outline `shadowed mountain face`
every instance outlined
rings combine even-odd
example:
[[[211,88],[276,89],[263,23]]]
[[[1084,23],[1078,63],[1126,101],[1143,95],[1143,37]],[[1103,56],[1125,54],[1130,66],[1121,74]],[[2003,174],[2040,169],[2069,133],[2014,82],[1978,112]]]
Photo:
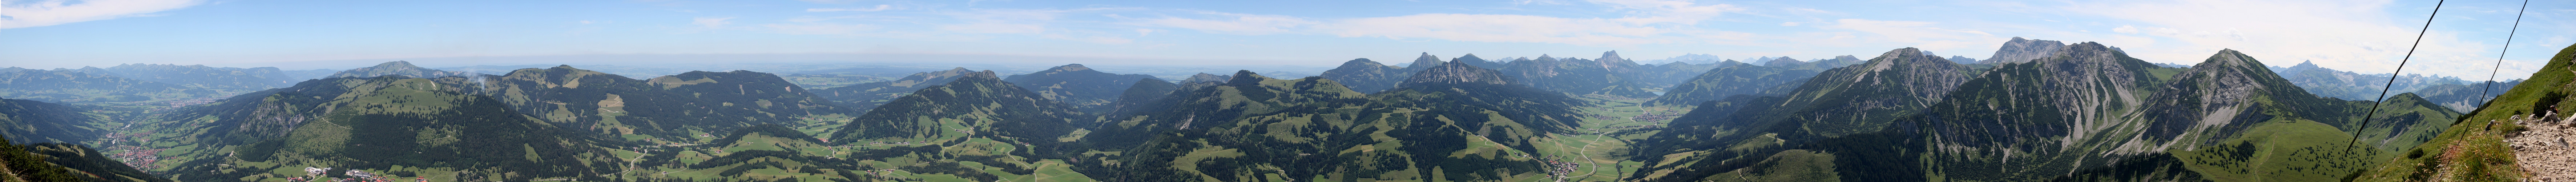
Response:
[[[1636,77],[1637,66],[1634,62],[1620,58],[1613,52],[1605,52],[1601,60],[1589,60],[1574,58],[1555,58],[1544,55],[1534,60],[1511,62],[1509,67],[1502,69],[1503,74],[1513,77],[1519,82],[1533,87],[1576,95],[1586,95],[1595,94],[1639,98],[1656,96]]]
[[[1372,93],[1392,88],[1402,81],[1401,79],[1410,76],[1415,69],[1385,65],[1363,58],[1348,61],[1334,69],[1325,71],[1319,76],[1349,85],[1351,90],[1367,93]],[[1414,63],[1420,65],[1437,65],[1435,64],[1428,64]],[[1424,58],[1432,58],[1426,53]]]
[[[1715,64],[1716,68],[1707,70],[1698,76],[1669,88],[1666,93],[1645,104],[1655,106],[1678,106],[1697,105],[1701,102],[1718,100],[1731,96],[1752,94],[1757,95],[1780,95],[1788,93],[1818,74],[1818,70],[1795,69],[1780,67],[1760,66],[1730,61]]]
[[[451,174],[462,172],[465,180],[524,180],[540,177],[596,176],[623,161],[613,156],[585,155],[609,152],[596,147],[589,135],[569,132],[516,112],[495,98],[475,94],[477,82],[458,77],[431,79],[396,77],[320,79],[289,87],[238,96],[212,104],[187,107],[157,123],[158,133],[177,133],[173,136],[154,136],[149,146],[200,146],[162,152],[182,162],[168,170],[173,178],[188,181],[234,180],[286,167],[321,166],[386,171],[402,165],[423,174]]]
[[[819,96],[857,110],[866,110],[913,92],[931,86],[948,83],[960,76],[974,72],[961,67],[943,71],[917,73],[894,81],[865,83],[854,85],[823,89],[815,92]]]
[[[1091,69],[1079,64],[1070,64],[1028,74],[1012,75],[1003,80],[1035,93],[1044,98],[1069,105],[1087,113],[1104,112],[1112,108],[1112,102],[1120,96],[1124,90],[1136,84],[1136,80],[1145,79],[1155,79],[1152,75],[1106,73]]]
[[[1079,142],[1097,149],[1120,153],[1076,155],[1076,170],[1104,181],[1136,181],[1259,180],[1248,174],[1279,175],[1293,179],[1386,180],[1440,176],[1423,180],[1482,181],[1533,177],[1544,173],[1536,159],[1526,155],[1538,148],[1533,142],[1544,133],[1567,130],[1582,116],[1572,107],[1581,103],[1557,93],[1512,83],[1507,75],[1457,61],[1424,67],[1393,90],[1372,94],[1354,92],[1332,80],[1313,77],[1290,80],[1273,79],[1242,71],[1225,84],[1183,89],[1151,105],[1168,110],[1116,116]],[[1254,168],[1248,166],[1279,166],[1274,168]],[[1461,157],[1455,153],[1476,153]]]
[[[85,146],[69,143],[37,143],[20,146],[0,146],[0,152],[18,153],[22,151],[32,157],[41,157],[42,163],[28,163],[16,161],[22,158],[15,156],[0,157],[11,161],[12,165],[5,168],[16,173],[18,177],[28,178],[32,181],[62,181],[60,180],[44,180],[44,172],[31,173],[18,169],[39,168],[62,168],[66,176],[84,181],[99,182],[167,182],[171,181],[129,166],[114,159],[110,159],[108,154]],[[9,145],[13,143],[0,143],[0,145]],[[45,166],[35,166],[26,164],[47,165]]]
[[[2382,91],[2391,94],[2417,92],[2434,87],[2448,85],[2464,85],[2473,83],[2455,78],[2418,75],[2409,75],[2397,76],[2385,73],[2375,74],[2366,74],[2323,68],[2309,62],[2302,62],[2292,67],[2270,67],[2272,71],[2314,94],[2348,100],[2375,100],[2382,96]],[[2386,87],[2390,84],[2395,84],[2395,87]]]
[[[479,74],[466,72],[444,71],[419,67],[413,65],[406,61],[392,61],[369,67],[352,69],[343,71],[327,76],[326,78],[353,77],[371,77],[393,75],[397,75],[415,78],[462,77],[468,77],[479,76]]]
[[[851,114],[852,110],[834,105],[829,101],[773,74],[740,70],[726,72],[695,71],[674,75],[659,77],[646,81],[675,94],[695,98],[697,104],[712,108],[712,112],[725,114],[721,117],[752,117],[758,123],[778,123],[798,120],[797,116],[836,115]]]
[[[1636,74],[1641,83],[1653,88],[1670,88],[1686,82],[1695,77],[1713,69],[1738,65],[1750,65],[1730,60],[1721,62],[1705,64],[1694,64],[1682,62],[1673,62],[1662,64],[1650,64],[1640,68]],[[1672,90],[1664,90],[1668,93]]]
[[[89,109],[30,100],[0,99],[0,134],[7,136],[7,140],[17,143],[79,143],[93,140],[106,133],[112,127],[105,117],[86,114]]]
[[[1675,120],[1672,126],[1637,145],[1637,160],[1649,162],[1628,179],[1654,181],[1831,176],[1860,181],[1917,181],[1937,179],[1982,181],[2204,179],[2224,181],[2271,181],[2295,179],[2332,179],[2341,172],[2393,156],[2394,151],[2425,141],[2458,114],[2408,93],[2389,101],[2365,129],[2362,117],[2374,103],[2336,100],[2311,95],[2265,70],[2261,63],[2236,51],[2223,51],[2191,69],[2166,68],[2131,58],[2106,46],[2089,42],[2069,46],[2037,61],[2004,64],[1958,83],[1955,90],[1932,98],[1942,98],[1914,109],[1881,108],[1895,115],[1868,115],[1875,112],[1834,112],[1862,118],[1892,117],[1882,129],[1854,129],[1837,136],[1829,129],[1854,123],[1794,118],[1814,118],[1775,106],[1807,98],[1870,97],[1865,95],[1801,97],[1816,85],[1833,85],[1847,69],[1877,67],[1887,57],[1821,74],[1788,97],[1739,96],[1703,103],[1693,112]],[[1836,101],[1835,107],[1863,107],[1887,101]],[[2340,140],[2358,133],[2364,150],[2341,150],[2351,146]],[[1779,170],[1812,172],[1815,165],[1828,165],[1831,173],[1783,173]],[[1928,92],[1882,92],[1868,95],[1920,95]],[[1927,56],[1925,62],[1950,62]],[[1836,93],[1870,89],[1834,89]],[[1928,64],[1896,67],[1942,67]],[[1769,116],[1792,119],[1760,119]]]
[[[1937,102],[1975,73],[1965,67],[1913,48],[1892,50],[1861,64],[1827,70],[1809,79],[1785,95],[1778,96],[1738,95],[1700,104],[1699,108],[1673,121],[1666,130],[1649,136],[1632,151],[1642,152],[1634,156],[1641,161],[1654,161],[1639,170],[1661,174],[1639,173],[1628,178],[1673,180],[1694,179],[1752,165],[1756,161],[1799,144],[1840,137],[1872,137],[1847,135],[1873,133],[1892,126],[1898,118],[1911,115]]]
[[[215,90],[185,87],[179,85],[73,71],[55,71],[11,68],[0,68],[0,97],[66,103],[130,102],[163,99],[216,97],[223,94]]]
[[[2428,87],[2410,92],[2418,94],[2428,100],[2460,112],[2470,112],[2481,107],[2488,101],[2510,89],[2515,85],[2520,85],[2524,80],[2516,79],[2502,82],[2483,82],[2470,85],[2450,84],[2445,84]]]
[[[1412,62],[1407,64],[1409,67],[1388,66],[1366,59],[1356,59],[1346,62],[1342,66],[1327,71],[1319,76],[1351,86],[1351,90],[1367,93],[1374,93],[1394,88],[1417,72],[1433,67],[1446,64],[1437,57],[1424,52],[1423,54]],[[1452,60],[1456,62],[1482,62],[1492,64],[1470,54]]]

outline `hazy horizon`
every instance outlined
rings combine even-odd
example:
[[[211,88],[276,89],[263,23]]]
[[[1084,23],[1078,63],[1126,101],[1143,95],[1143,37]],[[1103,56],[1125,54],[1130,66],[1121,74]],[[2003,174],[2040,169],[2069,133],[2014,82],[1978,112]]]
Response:
[[[2125,2],[1966,1],[1934,2],[1891,1],[1825,2],[1605,0],[1580,1],[1224,2],[1092,1],[1059,2],[823,0],[783,1],[582,1],[300,2],[169,0],[7,0],[0,5],[0,58],[10,66],[44,69],[141,63],[297,69],[346,69],[405,59],[426,67],[545,64],[602,64],[619,65],[720,62],[777,63],[940,63],[1040,65],[1260,67],[1266,65],[1330,67],[1357,57],[1398,65],[1426,52],[1446,59],[1472,53],[1486,58],[1550,56],[1592,59],[1609,50],[1643,63],[1686,54],[1706,54],[1732,59],[1774,56],[1819,59],[1848,54],[1867,58],[1890,49],[1916,47],[1943,55],[1987,59],[1999,44],[2013,37],[2073,42],[2097,42],[2120,47],[2149,62],[2190,65],[2221,49],[2236,49],[2280,67],[2313,60],[2323,67],[2365,73],[2386,73],[2406,52],[2433,1],[2165,1]],[[2405,73],[2483,79],[2514,20],[2514,1],[2448,3]],[[2556,47],[2576,42],[2576,36],[2527,34],[2517,38],[2500,75],[2527,74]],[[2564,32],[2576,30],[2576,2],[2535,1],[2521,26],[2522,32]]]

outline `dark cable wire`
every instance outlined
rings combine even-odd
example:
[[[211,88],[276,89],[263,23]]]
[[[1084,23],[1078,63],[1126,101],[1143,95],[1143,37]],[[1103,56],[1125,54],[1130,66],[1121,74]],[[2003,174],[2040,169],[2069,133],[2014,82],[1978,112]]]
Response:
[[[2497,72],[2500,72],[2501,63],[2509,50],[2514,37],[2518,30],[2519,23],[2527,9],[2529,0],[2525,0],[2522,5],[2521,9],[2517,10],[2517,17],[2514,22],[2513,28],[2509,30],[2508,38],[2506,40],[2504,46],[2500,51],[2498,58],[2491,71],[2490,77],[2482,87],[2484,88],[2479,96],[2489,97],[2487,102],[2481,102],[2481,107],[2494,99],[2495,95],[2491,95],[2491,91],[2495,85],[2499,84],[2496,80]]]
[[[2420,47],[2420,43],[2422,39],[2440,10],[2441,6],[2447,0],[2438,1],[2431,15],[2429,15],[2422,29],[2419,30],[2419,34],[2410,48],[2405,57],[2402,57],[2400,64],[2392,72],[2391,77],[2379,95],[2378,100],[2363,118],[2363,122],[2354,130],[2353,135],[2349,142],[2348,149],[2351,147],[2357,147],[2358,138],[2362,131],[2367,129],[2370,123],[2375,115],[2387,101],[2387,92],[2389,92],[2397,78],[2402,77],[2402,71],[2406,64],[2411,61],[2411,55]]]

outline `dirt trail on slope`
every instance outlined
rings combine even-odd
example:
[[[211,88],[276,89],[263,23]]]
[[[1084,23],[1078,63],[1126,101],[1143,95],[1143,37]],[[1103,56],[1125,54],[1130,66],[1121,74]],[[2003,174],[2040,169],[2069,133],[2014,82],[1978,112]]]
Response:
[[[2576,137],[2576,122],[2576,117],[2557,116],[2553,117],[2540,117],[2516,116],[2513,120],[2529,129],[2514,135],[2508,136],[2506,140],[2514,151],[2514,155],[2522,170],[2534,181],[2576,181]],[[2555,116],[2554,112],[2541,116]],[[2564,119],[2550,119],[2550,118],[2566,117]]]

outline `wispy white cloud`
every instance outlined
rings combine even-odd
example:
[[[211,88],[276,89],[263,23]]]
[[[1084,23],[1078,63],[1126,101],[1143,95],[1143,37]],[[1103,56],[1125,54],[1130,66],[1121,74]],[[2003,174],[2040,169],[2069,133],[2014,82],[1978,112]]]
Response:
[[[2005,39],[1984,31],[1952,29],[1936,26],[1938,22],[1910,21],[1895,21],[1856,19],[1839,19],[1829,24],[1822,24],[1815,26],[1829,30],[1854,31],[1868,34],[1839,34],[1833,39],[1858,39],[1845,41],[1869,42],[1880,44],[1911,44],[1907,46],[1933,50],[1952,50],[1971,47],[1990,46]]]
[[[1693,1],[1675,0],[1593,0],[1592,3],[1601,4],[1616,9],[1631,12],[1629,16],[1615,19],[1619,21],[1635,24],[1650,24],[1667,23],[1691,25],[1729,13],[1744,11],[1744,9],[1733,5],[1721,4],[1701,5]]]
[[[2361,72],[2386,72],[2394,68],[2397,60],[2410,46],[2418,25],[2385,13],[2394,2],[2387,0],[2305,0],[2271,1],[2166,0],[2162,1],[2128,1],[2080,3],[2062,8],[2071,12],[2144,23],[2157,27],[2145,30],[2146,34],[2159,38],[2175,40],[2177,44],[2159,49],[2130,49],[2142,58],[2168,60],[2200,60],[2218,49],[2233,49],[2264,56],[2257,58],[2277,62],[2315,61],[2330,68]],[[2451,54],[2461,52],[2484,52],[2491,49],[2452,39],[2435,39],[2442,34],[2429,34],[2427,45],[2449,46],[2427,46],[2416,54]]]
[[[895,10],[895,7],[891,5],[880,4],[871,8],[810,8],[805,11],[812,12],[824,12],[847,11],[854,11],[869,12],[889,10]]]
[[[1476,42],[1514,42],[1559,43],[1583,45],[1618,45],[1655,43],[1669,41],[1665,40],[1643,38],[1670,32],[1656,27],[1639,27],[1608,19],[1582,19],[1524,15],[1460,14],[1419,14],[1403,16],[1348,19],[1319,27],[1322,31],[1344,37],[1379,37],[1395,39],[1421,38]]]
[[[942,25],[937,26],[938,30],[960,33],[1009,34],[1032,34],[1043,33],[1047,31],[1047,26],[1063,14],[1072,10],[1032,9],[978,9],[968,12],[946,14],[965,23]]]
[[[148,16],[152,13],[180,9],[202,4],[202,1],[194,0],[90,0],[80,1],[58,0],[42,0],[33,2],[23,1],[0,1],[0,29],[48,26],[79,22],[105,20],[128,17]]]
[[[1398,16],[1331,19],[1322,20],[1282,15],[1259,15],[1213,12],[1200,12],[1216,18],[1190,18],[1170,17],[1138,20],[1132,24],[1147,26],[1189,29],[1222,34],[1253,35],[1278,34],[1326,34],[1344,37],[1371,37],[1397,39],[1428,39],[1476,42],[1518,42],[1587,45],[1627,45],[1740,39],[1750,35],[1740,32],[1718,31],[1692,26],[1731,13],[1743,11],[1741,7],[1725,4],[1701,4],[1689,1],[1667,0],[1596,0],[1589,3],[1609,8],[1622,16],[1613,18],[1607,17],[1576,18],[1534,15],[1429,13]],[[1546,1],[1519,1],[1518,5],[1555,3]],[[1794,22],[1783,26],[1796,26]]]
[[[1211,12],[1201,12],[1201,14],[1211,15],[1221,17],[1210,19],[1197,19],[1170,17],[1143,20],[1132,24],[1147,26],[1169,27],[1198,30],[1212,33],[1246,35],[1258,35],[1288,33],[1296,32],[1298,28],[1311,25],[1318,24],[1319,22],[1291,16],[1275,15],[1259,15]]]
[[[858,24],[818,23],[799,23],[795,24],[767,24],[761,25],[778,33],[804,35],[862,35],[862,31],[879,29],[879,27],[871,25]]]
[[[800,1],[813,3],[828,4],[844,4],[857,2],[862,0],[796,0]]]

